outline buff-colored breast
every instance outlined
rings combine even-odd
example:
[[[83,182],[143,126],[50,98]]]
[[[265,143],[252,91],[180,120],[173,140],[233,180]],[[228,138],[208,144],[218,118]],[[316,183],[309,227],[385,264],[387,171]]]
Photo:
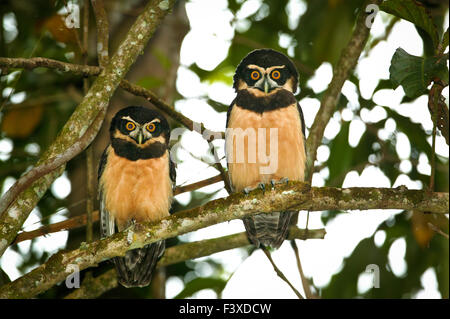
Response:
[[[152,221],[161,219],[168,216],[172,198],[172,185],[169,176],[169,160],[167,151],[162,157],[142,160],[132,161],[116,155],[112,147],[109,147],[105,168],[100,181],[106,209],[115,219],[119,229],[125,227],[130,220],[134,218],[137,222]]]
[[[291,106],[267,112],[261,114],[244,109],[238,106],[234,106],[231,112],[228,124],[228,128],[233,129],[239,128],[243,131],[235,131],[232,135],[230,130],[227,133],[226,143],[227,155],[231,150],[233,153],[233,162],[229,162],[228,165],[231,182],[236,191],[240,191],[247,187],[255,187],[259,182],[269,183],[271,179],[279,179],[287,177],[291,180],[303,181],[306,158],[300,117],[296,104],[291,105]],[[255,131],[255,137],[256,144],[254,148],[256,155],[254,158],[248,153],[249,147],[249,140],[248,136],[240,137],[249,128]],[[272,140],[272,150],[270,139],[270,128],[276,128],[278,133],[277,139]],[[259,148],[264,147],[269,160],[268,162],[264,162],[264,157],[258,156]],[[243,160],[239,163],[239,154],[236,153],[243,149],[244,153]],[[259,128],[264,129],[266,133],[265,139],[260,135],[262,131],[258,131]],[[241,137],[244,141],[243,148],[239,146]]]

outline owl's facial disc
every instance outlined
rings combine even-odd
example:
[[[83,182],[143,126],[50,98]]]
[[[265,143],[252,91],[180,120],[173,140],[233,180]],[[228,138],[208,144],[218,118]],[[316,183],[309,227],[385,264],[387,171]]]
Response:
[[[264,68],[252,64],[248,66],[249,76],[248,83],[249,87],[255,88],[267,94],[275,89],[283,87],[284,81],[286,80],[282,76],[285,66],[275,66]]]
[[[136,122],[128,116],[124,116],[126,117],[122,117],[124,124],[125,129],[127,133],[138,145],[144,145],[147,141],[151,139],[159,133],[160,133],[160,119],[155,119],[150,122],[144,124],[140,124]]]

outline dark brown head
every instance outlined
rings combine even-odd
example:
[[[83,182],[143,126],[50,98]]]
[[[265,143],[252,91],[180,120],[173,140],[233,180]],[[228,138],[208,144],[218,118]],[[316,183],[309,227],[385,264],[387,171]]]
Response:
[[[237,68],[233,78],[234,82],[233,86],[236,91],[247,89],[257,92],[256,90],[260,91],[259,96],[263,94],[266,95],[277,89],[285,89],[295,94],[298,82],[298,73],[292,61],[285,55],[277,51],[270,49],[259,49],[251,52],[241,61]]]
[[[110,131],[111,144],[117,155],[124,157],[131,160],[161,157],[168,148],[170,135],[170,128],[166,119],[159,112],[140,106],[131,106],[118,111],[111,122]]]

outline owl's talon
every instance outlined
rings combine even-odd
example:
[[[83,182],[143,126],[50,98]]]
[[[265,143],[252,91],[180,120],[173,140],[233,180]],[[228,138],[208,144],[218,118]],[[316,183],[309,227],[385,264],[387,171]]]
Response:
[[[258,189],[259,187],[263,192],[264,194],[266,190],[266,187],[264,183],[259,183],[258,185]]]
[[[247,195],[251,192],[257,189],[261,189],[263,192],[264,194],[266,190],[266,187],[264,183],[259,183],[257,186],[253,187],[246,187],[243,189],[243,193],[246,195]]]
[[[271,179],[270,182],[271,186],[272,184],[272,189],[276,186],[274,185],[281,184],[285,184],[283,183],[288,184],[289,182],[289,178],[285,177],[286,178],[282,178],[278,180]]]

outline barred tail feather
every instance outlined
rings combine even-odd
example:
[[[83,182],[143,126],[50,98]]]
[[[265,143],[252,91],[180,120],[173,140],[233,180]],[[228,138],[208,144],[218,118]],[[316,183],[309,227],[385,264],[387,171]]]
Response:
[[[279,248],[283,242],[287,238],[290,219],[295,212],[291,211],[287,211],[285,212],[277,212],[268,214],[264,213],[246,217],[243,220],[250,242],[259,248],[261,244],[266,247],[270,246],[275,249]]]
[[[152,274],[156,266],[157,262],[163,254],[165,249],[165,241],[158,241],[158,242],[147,245],[141,248],[128,251],[124,257],[117,257],[113,258],[118,276],[118,280],[120,284],[128,288],[131,287],[142,287],[147,286],[151,283]]]

